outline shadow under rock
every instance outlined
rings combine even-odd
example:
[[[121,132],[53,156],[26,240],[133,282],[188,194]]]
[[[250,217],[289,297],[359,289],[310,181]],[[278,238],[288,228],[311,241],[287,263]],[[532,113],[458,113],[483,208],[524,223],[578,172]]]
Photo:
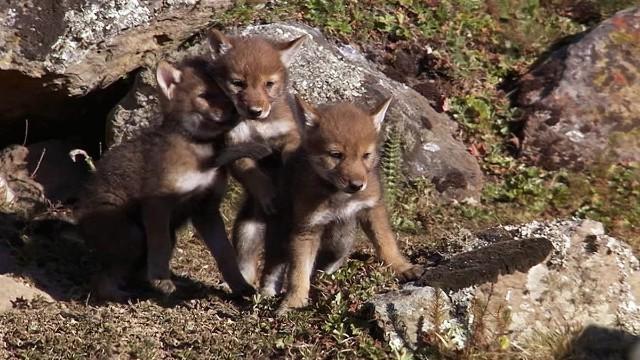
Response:
[[[47,293],[55,300],[79,300],[84,298],[88,293],[89,276],[96,267],[84,243],[76,234],[75,225],[68,220],[55,218],[46,218],[27,221],[17,215],[8,213],[0,213],[0,274],[10,273],[28,278],[33,281],[37,288]]]
[[[54,218],[39,219],[27,221],[14,214],[0,212],[0,275],[9,273],[31,279],[37,288],[47,293],[54,299],[60,301],[91,301],[94,305],[109,304],[91,299],[91,279],[99,267],[95,257],[79,234],[75,225],[69,220]],[[207,298],[212,295],[223,300],[240,300],[222,290],[184,276],[172,275],[178,289],[168,299],[151,290],[147,284],[137,283],[131,285],[132,295],[131,302],[150,299],[165,307],[171,307],[185,303],[191,300]],[[243,305],[241,301],[237,305]]]
[[[640,360],[640,337],[634,335],[623,330],[603,327],[595,325],[589,325],[574,338],[570,342],[567,351],[559,356],[558,359],[575,360]]]

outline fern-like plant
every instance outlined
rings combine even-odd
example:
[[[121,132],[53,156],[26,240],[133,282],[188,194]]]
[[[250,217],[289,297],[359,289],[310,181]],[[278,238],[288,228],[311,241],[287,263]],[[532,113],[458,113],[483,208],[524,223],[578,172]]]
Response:
[[[399,132],[395,128],[391,128],[387,133],[386,137],[382,146],[382,150],[380,166],[383,177],[383,183],[385,200],[388,207],[392,212],[395,208],[402,177],[402,139]]]

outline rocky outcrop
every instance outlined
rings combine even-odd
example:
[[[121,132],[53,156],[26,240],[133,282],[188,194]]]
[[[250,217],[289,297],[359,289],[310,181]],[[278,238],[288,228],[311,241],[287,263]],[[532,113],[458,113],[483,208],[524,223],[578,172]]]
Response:
[[[432,180],[438,190],[447,198],[460,200],[478,197],[483,184],[483,177],[477,162],[466,150],[462,142],[454,138],[456,124],[445,115],[437,112],[430,106],[429,101],[412,89],[385,76],[360,54],[350,47],[338,48],[330,43],[316,30],[300,24],[271,24],[245,28],[239,32],[244,35],[256,34],[275,39],[289,39],[306,34],[311,35],[311,40],[305,43],[290,68],[292,90],[311,102],[318,103],[341,101],[354,101],[370,106],[388,96],[394,98],[386,119],[385,131],[399,137],[402,142],[403,155],[406,174],[412,177],[425,176]],[[113,111],[110,118],[107,138],[115,142],[134,134],[136,128],[153,123],[157,104],[153,87],[153,73],[149,70],[144,70],[138,75],[137,84],[127,96]],[[191,49],[171,54],[170,59],[179,59],[189,53],[203,53],[207,48],[202,44],[197,44]]]
[[[589,220],[568,220],[543,223],[535,222],[519,226],[506,226],[499,229],[510,234],[510,240],[500,235],[497,241],[488,245],[487,236],[464,240],[467,246],[471,245],[480,249],[456,255],[434,268],[427,268],[423,279],[415,283],[437,286],[421,288],[411,284],[399,291],[377,296],[371,302],[375,309],[374,315],[389,340],[397,342],[400,338],[411,348],[433,345],[428,339],[445,339],[448,349],[455,352],[467,346],[486,347],[490,349],[513,350],[534,349],[550,339],[579,343],[582,337],[616,334],[627,345],[640,334],[640,263],[628,245],[605,234],[603,224]],[[550,255],[540,257],[533,263],[527,258],[511,259],[512,254],[518,255],[527,246],[512,246],[515,241],[533,242],[547,239],[552,246]],[[452,265],[463,260],[476,274],[468,273],[470,279],[476,283],[461,290],[443,280],[449,276],[443,268],[450,266],[453,280],[458,279],[461,267]],[[488,254],[495,253],[484,249],[503,247],[501,264],[512,263],[511,268],[500,265],[502,275],[489,282],[481,274],[494,274],[495,263]],[[600,344],[597,351],[616,353],[631,347],[619,348],[613,342],[608,345]],[[414,293],[427,293],[432,295],[415,300]],[[436,296],[440,288],[447,290],[447,297]],[[394,312],[393,322],[389,320],[389,309],[402,309]],[[530,251],[533,259],[537,256],[539,245]],[[438,281],[433,280],[432,269],[436,269]],[[596,325],[606,329],[595,331],[591,325]],[[434,314],[438,314],[439,323],[434,323]],[[473,256],[481,257],[474,261]]]
[[[521,80],[517,104],[526,111],[523,152],[534,163],[550,169],[565,167],[580,169],[595,162],[619,162],[640,161],[640,6],[618,13],[572,43],[555,51]]]
[[[100,104],[99,99],[79,98],[97,90],[105,88],[145,63],[155,63],[155,58],[178,47],[200,30],[207,27],[217,9],[231,5],[232,0],[173,0],[169,1],[153,0],[64,0],[0,2],[0,93],[4,94],[0,107],[0,123],[5,127],[13,122],[31,119],[32,125],[58,119],[68,120],[85,117],[90,109]]]

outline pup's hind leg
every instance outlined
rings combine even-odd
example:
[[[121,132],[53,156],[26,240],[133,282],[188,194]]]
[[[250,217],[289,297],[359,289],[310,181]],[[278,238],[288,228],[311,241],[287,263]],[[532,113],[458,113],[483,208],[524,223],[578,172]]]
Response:
[[[238,265],[243,276],[246,281],[251,284],[255,284],[257,279],[257,273],[259,258],[263,250],[266,227],[264,214],[257,203],[252,197],[248,197],[244,202],[236,218],[233,229],[232,240],[236,252]]]
[[[225,281],[227,282],[233,293],[241,295],[250,295],[256,291],[245,279],[241,273],[236,260],[236,254],[227,236],[223,220],[218,208],[219,202],[214,199],[207,199],[201,204],[201,208],[192,215],[192,223],[199,234],[208,247],[215,259]]]
[[[101,267],[93,280],[93,292],[97,298],[104,300],[124,302],[132,295],[121,288],[133,271],[136,263],[140,262],[144,258],[145,244],[144,231],[139,225],[129,219],[123,214],[103,212],[82,221],[81,230],[88,243],[94,250]]]
[[[170,262],[173,251],[173,242],[171,220],[171,215],[174,205],[171,200],[162,198],[147,199],[142,205],[142,217],[144,225],[147,243],[147,270],[149,282],[153,288],[165,295],[169,295],[175,291],[176,287],[171,279]]]
[[[329,274],[334,272],[341,267],[352,251],[353,245],[355,239],[356,223],[356,219],[350,219],[340,222],[336,222],[329,224],[323,233],[321,247],[318,255],[317,264],[317,269]]]
[[[121,264],[111,264],[107,265],[105,264],[100,272],[94,276],[92,287],[94,295],[97,298],[104,301],[125,302],[132,296],[129,292],[122,290],[121,286],[123,285],[124,279],[126,276],[126,267]]]
[[[265,254],[264,267],[261,282],[261,293],[266,296],[275,296],[281,292],[285,278],[285,274],[288,263],[290,259],[290,241],[291,225],[287,217],[283,218],[281,214],[269,216],[267,220],[267,227],[265,237]]]

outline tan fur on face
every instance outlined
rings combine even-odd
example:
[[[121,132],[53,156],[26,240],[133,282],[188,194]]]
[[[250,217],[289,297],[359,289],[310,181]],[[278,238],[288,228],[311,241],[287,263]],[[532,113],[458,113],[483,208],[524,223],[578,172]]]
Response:
[[[238,115],[232,102],[228,99],[211,74],[212,68],[208,62],[201,58],[186,59],[179,70],[172,67],[166,63],[161,63],[158,68],[158,80],[164,96],[161,97],[161,106],[165,118],[179,122],[186,128],[208,136],[214,136],[223,131],[227,131],[238,122]]]
[[[253,119],[266,119],[272,110],[273,103],[285,93],[287,85],[287,78],[286,65],[283,61],[292,57],[301,42],[302,38],[287,42],[278,43],[258,37],[231,37],[214,30],[210,33],[209,38],[216,66],[217,80],[223,90],[233,102],[240,114],[245,117]],[[259,114],[250,112],[252,110],[260,110]]]
[[[286,88],[286,70],[278,52],[271,43],[259,38],[241,39],[232,38],[231,42],[233,47],[222,57],[225,61],[221,62],[217,72],[223,76],[219,83],[227,95],[231,98],[239,112],[244,116],[249,118],[265,118],[270,114],[272,103],[282,95]],[[250,108],[262,109],[262,115],[254,117],[249,114]]]
[[[316,124],[308,125],[305,134],[304,148],[309,156],[314,169],[321,177],[330,182],[339,189],[345,189],[351,181],[362,181],[366,190],[367,179],[377,162],[376,146],[377,142],[377,132],[373,124],[371,115],[350,104],[339,104],[334,106],[322,107],[316,110],[318,118]],[[331,155],[340,154],[343,158],[337,158]]]

